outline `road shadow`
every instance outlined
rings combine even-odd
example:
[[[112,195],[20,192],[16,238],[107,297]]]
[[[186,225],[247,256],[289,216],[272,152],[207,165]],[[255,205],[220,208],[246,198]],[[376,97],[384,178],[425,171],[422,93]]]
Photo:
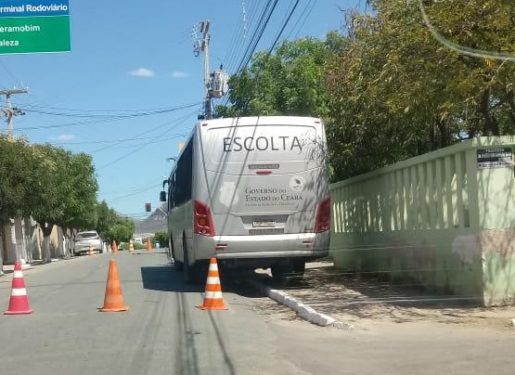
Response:
[[[184,281],[182,273],[177,270],[173,265],[166,265],[162,266],[145,266],[141,267],[141,273],[144,290],[145,289],[170,292],[202,293],[203,289],[201,285],[195,285],[189,284]]]
[[[141,274],[144,289],[171,292],[198,293],[204,292],[205,288],[205,282],[202,283],[192,284],[185,282],[182,272],[177,269],[172,265],[152,266],[145,266],[141,267]],[[221,272],[220,276],[220,280],[223,292],[234,293],[243,297],[250,298],[262,298],[267,296],[261,291],[253,286],[248,282],[251,277],[249,273],[243,273]]]

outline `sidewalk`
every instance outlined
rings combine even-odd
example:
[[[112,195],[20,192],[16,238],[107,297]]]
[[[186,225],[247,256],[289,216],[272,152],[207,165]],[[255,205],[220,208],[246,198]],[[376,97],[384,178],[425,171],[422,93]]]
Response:
[[[282,286],[272,284],[270,278],[266,283],[273,288],[282,290],[303,303],[313,308],[318,312],[329,315],[339,321],[349,323],[360,329],[370,330],[374,328],[398,326],[402,323],[413,323],[429,325],[454,324],[479,328],[488,328],[505,331],[514,329],[512,321],[515,317],[515,306],[486,308],[478,307],[473,298],[464,298],[459,296],[430,294],[419,285],[405,281],[401,283],[370,277],[359,277],[355,274],[344,272],[334,267],[332,261],[307,263],[304,279],[299,282]]]
[[[70,257],[66,258],[52,258],[50,262],[46,262],[42,260],[33,260],[31,264],[27,263],[22,264],[22,269],[23,271],[30,270],[36,267],[42,266],[50,264],[57,262],[73,260],[74,259],[78,259],[78,257]],[[4,274],[2,275],[0,272],[0,277],[14,272],[14,264],[4,264],[3,266],[3,270]]]

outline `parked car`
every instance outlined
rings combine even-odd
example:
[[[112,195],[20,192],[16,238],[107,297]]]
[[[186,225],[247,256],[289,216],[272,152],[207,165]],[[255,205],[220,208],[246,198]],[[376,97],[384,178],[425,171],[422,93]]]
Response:
[[[86,253],[89,251],[90,245],[93,250],[99,253],[103,253],[103,242],[99,234],[95,231],[86,231],[77,233],[74,240],[74,244],[73,249],[74,255],[78,255],[81,253]]]

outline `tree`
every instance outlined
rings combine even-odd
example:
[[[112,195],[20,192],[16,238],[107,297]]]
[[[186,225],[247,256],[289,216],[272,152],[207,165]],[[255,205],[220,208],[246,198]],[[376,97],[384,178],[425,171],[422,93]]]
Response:
[[[108,206],[108,204],[104,201],[100,202],[102,203],[97,203],[95,210],[96,218],[96,230],[102,238],[107,239],[109,235],[109,231],[112,226],[118,221],[118,216],[116,212]]]
[[[90,229],[94,227],[96,218],[95,214],[96,196],[98,185],[94,172],[93,162],[91,156],[83,153],[71,154],[67,161],[67,172],[66,179],[68,186],[67,193],[61,197],[65,201],[63,218],[57,222],[62,228],[66,238],[70,239],[70,234],[68,230],[79,229]]]
[[[0,135],[0,226],[8,222],[10,218],[14,218],[20,214],[28,211],[28,207],[25,199],[28,194],[30,194],[32,181],[30,171],[34,161],[30,149],[23,141],[17,140],[10,140]]]
[[[418,0],[371,0],[375,12],[371,15],[351,15],[349,24],[350,29],[345,49],[328,63],[326,80],[331,118],[327,132],[332,165],[337,179],[345,178],[457,142],[461,139],[481,135],[513,134],[515,130],[515,104],[513,94],[515,67],[513,63],[478,58],[458,53],[437,41],[423,21]],[[428,15],[434,25],[456,44],[495,51],[515,51],[515,37],[510,26],[514,5],[504,1],[462,0],[445,1],[423,2]]]
[[[129,241],[133,234],[135,229],[135,225],[133,221],[116,213],[116,211],[109,207],[105,201],[103,201],[96,205],[96,215],[97,219],[96,230],[103,239],[111,243],[114,239],[117,243]]]
[[[91,157],[84,154],[75,155],[66,150],[48,145],[33,145],[34,154],[37,160],[34,176],[36,182],[28,199],[32,216],[39,224],[44,234],[43,255],[44,260],[50,260],[49,237],[55,224],[65,228],[88,228],[93,225],[94,217],[94,206],[98,187],[94,173]]]
[[[135,225],[133,221],[128,219],[122,219],[120,218],[117,222],[112,225],[108,231],[107,238],[109,242],[116,241],[117,243],[124,242],[128,242],[131,238],[133,234],[135,229]]]
[[[0,135],[0,238],[2,235],[2,227],[12,219],[27,212],[29,208],[27,204],[26,197],[31,192],[31,176],[29,172],[30,167],[33,163],[31,151],[27,146],[25,142],[18,140],[10,140]],[[1,274],[3,263],[2,254],[0,254],[0,274]]]
[[[231,88],[230,97],[231,106],[217,106],[217,114],[223,117],[254,115],[301,115],[324,117],[328,115],[327,97],[324,85],[324,65],[330,55],[341,48],[344,39],[336,33],[329,33],[325,41],[309,38],[283,42],[274,53],[260,52],[254,56],[250,65],[240,73],[232,76],[229,83]]]
[[[169,237],[167,233],[165,232],[156,232],[154,236],[154,241],[159,243],[161,247],[167,247],[168,245]]]

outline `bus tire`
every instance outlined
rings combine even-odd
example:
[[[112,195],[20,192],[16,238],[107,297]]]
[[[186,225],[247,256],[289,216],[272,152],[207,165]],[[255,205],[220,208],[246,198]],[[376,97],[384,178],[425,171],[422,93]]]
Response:
[[[173,259],[175,269],[179,271],[182,271],[183,269],[183,263],[177,260],[176,257],[173,245],[173,239],[171,235],[170,234],[169,243],[169,255],[171,259]]]
[[[276,264],[271,267],[271,271],[273,280],[278,283],[282,283],[286,281],[287,274],[289,273],[289,270],[287,266],[283,264]]]
[[[189,261],[188,249],[187,246],[186,238],[184,235],[183,240],[183,253],[184,257],[183,268],[183,272],[184,280],[189,284],[196,284],[198,281],[197,272],[197,268],[195,264],[190,264]]]
[[[172,242],[171,237],[169,237],[169,241],[168,245],[167,254],[168,262],[169,260],[170,264],[173,258],[172,253]]]
[[[295,259],[288,263],[284,264],[278,264],[271,267],[272,277],[275,282],[279,283],[292,282],[296,282],[302,280],[305,270],[305,259]]]
[[[294,277],[298,278],[302,278],[304,275],[305,271],[305,267],[306,263],[304,259],[300,259],[296,260],[293,260],[292,263],[292,272]]]

